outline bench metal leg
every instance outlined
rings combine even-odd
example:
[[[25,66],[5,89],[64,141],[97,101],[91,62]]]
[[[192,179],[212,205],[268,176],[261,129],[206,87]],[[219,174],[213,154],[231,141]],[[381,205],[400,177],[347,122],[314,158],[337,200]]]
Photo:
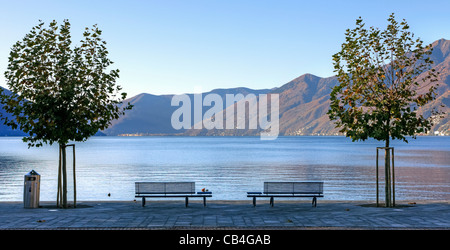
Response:
[[[316,197],[313,197],[312,204],[315,208],[317,205],[317,201]]]
[[[273,208],[274,204],[274,197],[271,197],[270,200],[270,204]]]
[[[253,206],[256,207],[256,197],[253,197]]]
[[[144,207],[146,202],[145,197],[142,197],[142,207]]]
[[[188,197],[185,197],[185,206],[188,207]]]
[[[206,197],[203,197],[203,204],[205,208],[206,206]]]

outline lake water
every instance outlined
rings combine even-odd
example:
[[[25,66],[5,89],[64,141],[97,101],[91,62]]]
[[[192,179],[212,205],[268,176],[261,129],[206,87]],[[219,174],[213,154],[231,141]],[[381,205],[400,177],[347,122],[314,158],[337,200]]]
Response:
[[[85,143],[76,143],[76,177],[78,201],[99,200],[134,200],[134,181],[195,181],[197,191],[203,188],[213,192],[213,200],[247,200],[246,191],[262,191],[264,181],[324,181],[324,200],[365,200],[374,201],[376,197],[376,147],[383,146],[381,141],[352,142],[348,137],[281,137],[272,141],[263,141],[258,137],[92,137]],[[395,147],[395,176],[396,200],[450,200],[450,137],[420,137],[407,143],[396,141],[391,145]],[[41,201],[56,201],[57,181],[58,149],[56,145],[29,149],[20,137],[1,137],[0,142],[0,201],[23,201],[24,175],[33,169],[41,175]],[[384,201],[383,168],[381,165],[380,176],[380,199]],[[68,147],[68,163],[71,167],[72,149]],[[384,153],[380,153],[380,163],[382,166]]]

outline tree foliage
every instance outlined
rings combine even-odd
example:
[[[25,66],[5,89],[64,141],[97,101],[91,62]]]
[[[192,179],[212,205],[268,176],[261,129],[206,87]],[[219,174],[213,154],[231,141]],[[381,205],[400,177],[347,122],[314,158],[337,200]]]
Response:
[[[330,119],[335,121],[337,127],[353,140],[365,140],[369,138],[385,141],[388,148],[390,139],[399,139],[407,142],[407,136],[415,137],[417,133],[426,132],[432,125],[431,120],[417,114],[417,109],[435,99],[437,86],[436,82],[438,73],[432,67],[433,63],[428,56],[432,53],[431,45],[424,46],[422,41],[409,31],[409,26],[405,20],[399,23],[395,19],[392,13],[388,19],[387,29],[383,30],[373,27],[366,29],[362,19],[358,18],[356,22],[356,28],[347,30],[345,34],[345,41],[342,45],[341,51],[333,55],[334,67],[340,84],[334,87],[330,96],[331,104],[328,113]],[[435,109],[434,114],[439,113]]]
[[[116,119],[126,110],[132,107],[128,104],[121,109],[120,105],[126,97],[126,93],[120,93],[121,87],[116,84],[116,80],[119,76],[119,69],[107,71],[108,67],[113,63],[108,57],[106,42],[101,39],[101,30],[95,25],[91,28],[86,28],[79,46],[72,48],[70,29],[70,23],[65,19],[63,24],[59,26],[56,21],[51,22],[47,29],[42,21],[30,31],[23,39],[12,46],[9,58],[9,62],[5,76],[9,89],[15,94],[11,95],[2,94],[0,100],[7,112],[12,114],[12,118],[3,117],[4,123],[15,129],[19,128],[27,134],[23,139],[30,146],[40,146],[44,143],[65,145],[70,141],[83,141],[109,126],[111,120]]]

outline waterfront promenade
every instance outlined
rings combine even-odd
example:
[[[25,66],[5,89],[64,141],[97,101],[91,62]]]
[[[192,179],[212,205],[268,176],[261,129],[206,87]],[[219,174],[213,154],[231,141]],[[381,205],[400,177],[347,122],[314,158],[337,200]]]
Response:
[[[23,207],[23,202],[0,202],[0,229],[105,229],[134,229],[149,229],[160,230],[185,229],[189,230],[202,229],[242,229],[247,230],[258,229],[283,230],[302,229],[366,229],[370,230],[377,229],[433,229],[446,230],[450,229],[450,202],[446,201],[406,202],[397,202],[397,208],[374,207],[374,203],[360,201],[322,201],[319,198],[317,207],[312,207],[310,201],[287,201],[275,200],[274,207],[269,206],[268,200],[258,201],[256,207],[252,206],[251,201],[207,201],[207,206],[203,207],[202,201],[192,200],[186,209],[183,200],[168,201],[164,200],[149,200],[144,208],[139,201],[100,201],[78,202],[77,208],[57,209],[54,202],[41,202],[40,208],[28,209]]]

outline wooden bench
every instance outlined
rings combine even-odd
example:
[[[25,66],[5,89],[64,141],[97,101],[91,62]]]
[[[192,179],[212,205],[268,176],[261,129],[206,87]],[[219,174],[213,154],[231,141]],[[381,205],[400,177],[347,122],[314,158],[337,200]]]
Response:
[[[270,198],[270,205],[273,206],[274,204],[274,197],[300,198],[309,197],[313,197],[312,204],[315,208],[317,205],[317,197],[323,197],[323,182],[264,182],[264,192],[247,192],[247,197],[253,197],[253,206],[256,206],[256,198]]]
[[[203,203],[206,207],[206,197],[212,197],[212,192],[195,192],[195,182],[135,182],[135,198],[142,198],[142,206],[145,206],[146,198],[166,198],[185,197],[185,206],[188,207],[188,199],[198,197],[203,198]]]

